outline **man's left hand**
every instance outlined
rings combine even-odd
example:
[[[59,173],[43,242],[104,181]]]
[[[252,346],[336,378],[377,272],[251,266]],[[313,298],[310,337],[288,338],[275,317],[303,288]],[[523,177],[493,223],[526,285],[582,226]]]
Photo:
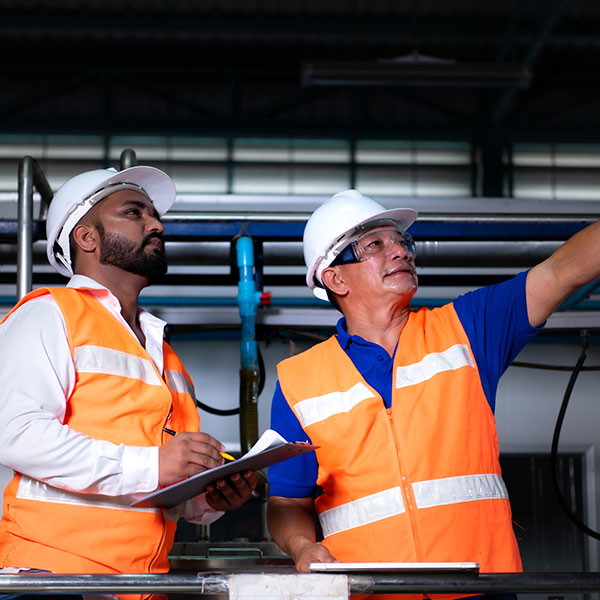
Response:
[[[214,510],[221,511],[228,511],[238,508],[248,500],[249,500],[257,484],[257,479],[255,473],[251,471],[247,471],[243,473],[237,473],[224,480],[219,480],[214,484],[207,486],[206,493],[206,499],[208,503]]]

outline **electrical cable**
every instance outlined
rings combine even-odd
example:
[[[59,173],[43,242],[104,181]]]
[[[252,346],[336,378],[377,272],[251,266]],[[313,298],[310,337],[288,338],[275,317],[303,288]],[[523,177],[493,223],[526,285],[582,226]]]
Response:
[[[210,406],[195,398],[195,400],[197,407],[211,414],[219,416],[230,416],[239,414],[240,410],[239,406],[231,409],[220,409]],[[258,389],[257,397],[258,395],[259,397],[264,388],[266,376],[263,358],[259,348],[257,347],[257,352],[259,376]]]
[[[220,409],[212,407],[202,402],[196,398],[195,400],[197,407],[211,414],[219,416],[230,416],[238,414],[240,410],[239,407],[234,408],[230,409]]]
[[[577,515],[571,510],[563,496],[558,477],[558,470],[557,457],[560,434],[566,411],[574,385],[586,358],[587,340],[587,332],[582,332],[582,351],[573,370],[567,386],[559,412],[554,431],[551,452],[551,464],[553,483],[559,503],[570,520],[586,534],[596,539],[600,540],[600,532],[594,531],[581,521]]]

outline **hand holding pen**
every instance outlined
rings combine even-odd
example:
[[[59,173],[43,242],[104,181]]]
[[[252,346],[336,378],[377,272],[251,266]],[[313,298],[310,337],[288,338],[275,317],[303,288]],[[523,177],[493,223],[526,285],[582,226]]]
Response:
[[[220,453],[225,451],[225,446],[211,435],[201,432],[182,432],[175,435],[171,434],[172,438],[158,448],[159,456],[159,485],[167,485],[212,468],[223,465],[223,457]]]
[[[227,460],[232,461],[237,460],[233,456],[225,452],[221,451],[220,450],[220,455]],[[163,427],[163,431],[168,434],[173,436],[177,435],[175,431],[166,427]]]
[[[185,432],[178,434],[169,428],[164,428],[164,432],[174,437],[159,448],[159,485],[166,485],[222,464],[223,458],[235,461],[234,457],[224,452],[225,448],[221,443],[210,435],[198,432]],[[206,494],[206,499],[209,505],[215,510],[231,510],[239,507],[250,498],[257,483],[256,475],[251,471],[236,473],[207,487]]]

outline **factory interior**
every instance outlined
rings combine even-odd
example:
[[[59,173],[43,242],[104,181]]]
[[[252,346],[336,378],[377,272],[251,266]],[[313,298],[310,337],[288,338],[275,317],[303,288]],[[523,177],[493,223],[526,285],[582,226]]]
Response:
[[[46,258],[45,217],[54,192],[71,176],[90,169],[150,165],[165,171],[177,185],[177,201],[163,219],[169,272],[141,293],[141,306],[168,322],[167,337],[194,381],[202,429],[222,441],[233,456],[243,455],[269,426],[277,363],[333,335],[340,314],[327,302],[316,299],[306,285],[301,236],[308,217],[323,201],[341,190],[356,189],[389,208],[412,207],[420,216],[410,230],[415,240],[419,288],[410,306],[436,308],[471,290],[502,281],[541,262],[577,231],[596,220],[600,212],[600,66],[600,4],[592,0],[409,0],[65,0],[0,0],[0,319],[31,288],[65,285],[66,279],[52,270]],[[495,412],[503,470],[525,573],[537,574],[527,595],[537,600],[571,600],[597,597],[600,587],[535,586],[556,573],[585,574],[600,572],[600,396],[600,280],[567,299],[501,378]],[[292,563],[271,539],[265,523],[269,485],[262,476],[251,501],[208,526],[179,523],[171,558],[173,572],[189,573],[268,568]],[[249,375],[242,364],[247,336],[256,340],[256,360]],[[250,239],[251,270],[241,269],[238,239]],[[249,277],[251,299],[240,297],[238,282]],[[5,486],[13,472],[1,466],[0,485]],[[188,588],[180,597],[209,597]]]

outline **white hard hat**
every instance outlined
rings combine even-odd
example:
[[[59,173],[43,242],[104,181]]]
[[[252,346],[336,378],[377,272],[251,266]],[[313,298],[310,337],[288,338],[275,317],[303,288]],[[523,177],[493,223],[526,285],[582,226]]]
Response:
[[[175,185],[168,175],[158,169],[148,166],[135,166],[119,171],[112,168],[94,170],[82,173],[68,180],[57,191],[50,204],[46,221],[47,249],[48,260],[55,270],[69,278],[73,273],[71,264],[69,240],[70,233],[83,216],[99,201],[109,195],[122,189],[135,189],[146,195],[152,202],[161,217],[171,206],[176,198]]]
[[[352,189],[337,193],[326,201],[313,212],[306,225],[303,238],[304,257],[307,269],[306,281],[308,286],[319,299],[328,300],[326,292],[322,285],[321,273],[352,240],[352,235],[358,227],[383,219],[396,221],[401,229],[405,230],[416,220],[418,213],[414,209],[408,208],[387,209],[380,203]]]

